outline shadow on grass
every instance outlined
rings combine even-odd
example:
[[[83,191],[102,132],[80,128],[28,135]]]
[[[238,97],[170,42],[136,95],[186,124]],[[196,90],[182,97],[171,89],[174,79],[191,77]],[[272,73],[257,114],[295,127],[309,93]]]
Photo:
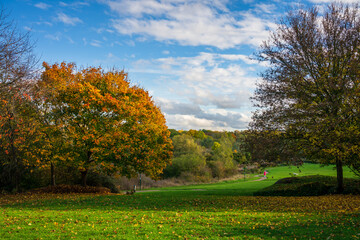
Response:
[[[142,193],[133,195],[122,195],[82,196],[77,198],[67,199],[42,199],[29,201],[21,203],[15,203],[1,206],[2,208],[25,209],[60,210],[70,210],[86,209],[100,211],[130,211],[134,210],[149,211],[180,211],[219,212],[236,210],[237,211],[255,211],[278,212],[293,212],[297,213],[306,212],[338,212],[342,213],[349,212],[359,212],[360,196],[340,195],[313,197],[264,197],[242,196],[237,195],[235,190],[227,189],[228,190],[198,191],[175,191],[153,192]]]
[[[132,195],[119,195],[85,196],[69,199],[42,199],[0,206],[5,214],[15,216],[4,221],[3,228],[8,232],[13,232],[12,239],[21,239],[24,233],[31,234],[34,239],[38,237],[38,233],[31,230],[34,226],[36,221],[43,221],[37,226],[44,235],[53,234],[51,238],[57,238],[61,235],[64,239],[72,236],[70,231],[78,230],[80,240],[91,237],[104,239],[116,232],[127,239],[144,239],[148,233],[151,239],[174,239],[175,234],[182,239],[220,238],[239,239],[271,239],[274,235],[275,239],[355,239],[351,236],[357,236],[360,225],[360,217],[359,212],[360,196],[287,197],[263,197],[241,196],[235,195],[233,189],[222,190],[202,191],[176,191],[150,192]],[[53,226],[60,223],[63,228],[53,227],[54,233],[42,227],[46,222]],[[15,232],[11,225],[7,225],[10,220],[14,221]],[[31,226],[27,223],[30,215],[33,222]],[[24,230],[18,231],[19,223]],[[95,229],[88,228],[92,223]],[[119,239],[119,235],[115,235],[114,239]]]

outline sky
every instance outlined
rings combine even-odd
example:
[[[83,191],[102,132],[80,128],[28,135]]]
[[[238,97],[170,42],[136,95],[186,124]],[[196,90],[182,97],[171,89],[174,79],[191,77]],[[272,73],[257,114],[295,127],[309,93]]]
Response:
[[[259,49],[262,42],[268,39],[270,31],[274,31],[280,19],[288,10],[315,5],[322,9],[330,0],[285,1],[281,0],[266,1],[244,0],[77,0],[72,1],[40,0],[0,0],[1,5],[10,13],[10,17],[21,31],[29,31],[35,44],[34,52],[40,60],[50,63],[71,62],[76,63],[78,67],[100,66],[105,69],[116,68],[127,72],[132,83],[147,90],[166,118],[168,127],[179,130],[202,129],[229,131],[246,129],[255,110],[250,99],[260,79],[260,73],[266,69],[267,65],[254,59],[254,55]],[[349,3],[359,0],[344,0]]]

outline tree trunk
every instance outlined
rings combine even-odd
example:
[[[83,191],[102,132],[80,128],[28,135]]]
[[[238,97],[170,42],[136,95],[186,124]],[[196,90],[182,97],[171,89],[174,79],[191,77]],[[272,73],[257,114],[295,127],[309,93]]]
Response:
[[[20,177],[21,179],[20,167],[17,159],[15,156],[15,175],[14,173],[15,177],[14,175],[15,179],[14,179],[15,181],[15,191],[16,193],[20,192]]]
[[[339,159],[336,160],[337,176],[337,192],[338,194],[342,194],[344,190],[343,177],[343,164],[341,160]]]
[[[51,186],[55,186],[56,185],[55,178],[55,167],[53,163],[51,163]]]
[[[83,186],[87,186],[86,182],[87,178],[88,169],[83,170],[85,171],[81,171],[81,185]]]
[[[86,182],[87,178],[88,169],[86,166],[85,170],[81,171],[81,182],[82,186],[87,186]],[[87,152],[87,163],[90,163],[91,161],[91,157],[93,152],[89,150]]]

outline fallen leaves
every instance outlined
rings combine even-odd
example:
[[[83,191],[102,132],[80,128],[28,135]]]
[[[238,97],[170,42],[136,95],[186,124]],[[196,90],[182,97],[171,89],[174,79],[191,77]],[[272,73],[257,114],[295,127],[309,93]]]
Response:
[[[329,236],[338,239],[359,239],[360,216],[359,212],[360,196],[347,196],[341,195],[314,197],[257,197],[202,195],[187,192],[166,194],[157,193],[147,194],[138,194],[131,197],[122,195],[68,194],[24,194],[1,196],[0,221],[0,233],[6,237],[13,238],[24,236],[31,238],[40,238],[46,236],[53,238],[85,238],[89,236],[96,239],[107,238],[128,238],[132,239],[149,237],[150,239],[161,238],[200,238],[255,239],[268,239],[272,237],[288,239],[325,239]]]

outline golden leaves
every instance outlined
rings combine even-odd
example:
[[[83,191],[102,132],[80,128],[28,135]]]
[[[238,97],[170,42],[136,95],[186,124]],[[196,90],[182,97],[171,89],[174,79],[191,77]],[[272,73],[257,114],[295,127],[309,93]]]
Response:
[[[120,166],[130,166],[121,169],[128,169],[123,174],[133,174],[137,171],[146,171],[150,175],[156,175],[160,172],[157,168],[164,168],[171,158],[171,154],[168,150],[171,144],[164,117],[160,110],[154,103],[148,92],[137,86],[132,86],[129,81],[127,75],[124,71],[113,71],[105,72],[100,68],[87,68],[80,71],[75,71],[76,65],[63,63],[51,65],[44,63],[45,70],[40,85],[44,87],[44,98],[51,108],[52,113],[56,118],[56,123],[65,136],[72,153],[81,157],[73,163],[83,167],[104,162],[110,162]],[[164,140],[160,142],[155,140],[160,138]]]

